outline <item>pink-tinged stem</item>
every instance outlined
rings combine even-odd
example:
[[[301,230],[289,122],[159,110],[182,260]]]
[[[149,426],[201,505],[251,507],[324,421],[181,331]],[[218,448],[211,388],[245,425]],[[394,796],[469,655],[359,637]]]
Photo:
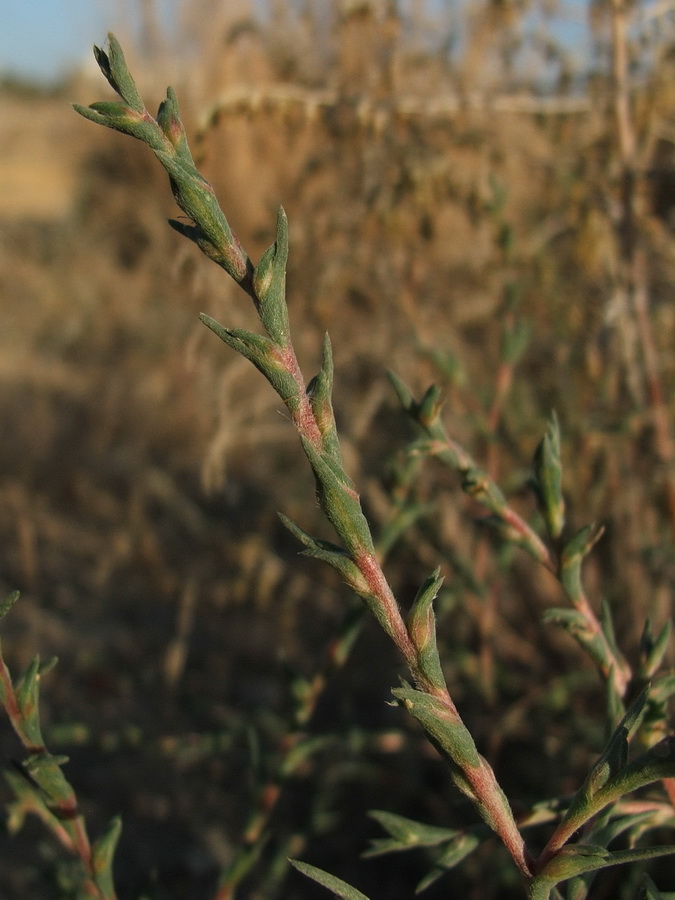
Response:
[[[388,631],[413,674],[417,667],[417,653],[409,635],[396,600],[386,579],[375,554],[371,552],[362,552],[355,555],[354,561],[365,579],[374,596],[378,599],[379,605],[388,624]]]
[[[313,412],[310,401],[307,395],[306,386],[293,346],[289,345],[276,351],[280,363],[283,367],[293,378],[297,386],[297,394],[292,403],[287,403],[294,424],[299,434],[310,441],[316,448],[321,448],[322,442],[322,437]]]
[[[554,574],[557,569],[553,556],[550,550],[523,518],[510,507],[507,506],[500,514],[506,524],[517,532],[526,542],[538,561],[546,568]]]
[[[389,626],[389,632],[406,662],[415,680],[425,691],[439,698],[448,709],[452,717],[461,723],[461,718],[446,688],[439,688],[429,683],[427,678],[420,672],[417,660],[417,654],[404,623],[397,603],[374,554],[365,553],[356,556],[355,561],[373,593],[379,600]],[[503,799],[503,795],[492,769],[483,759],[481,766],[464,768],[463,773],[480,805],[487,812],[491,826],[502,841],[524,877],[531,877],[531,859],[513,817]]]
[[[572,600],[574,606],[583,616],[588,626],[594,634],[598,636],[605,646],[608,659],[612,662],[612,666],[602,666],[602,673],[605,678],[613,678],[615,689],[619,697],[624,697],[632,676],[631,671],[621,659],[617,658],[608,643],[601,625],[586,596],[585,592],[581,591],[579,595]]]
[[[502,793],[492,769],[486,760],[482,759],[482,766],[478,768],[467,768],[464,773],[481,805],[489,811],[491,827],[501,840],[513,859],[521,874],[527,878],[532,876],[533,859],[527,849],[523,838],[509,809],[504,806],[496,797],[500,797]]]

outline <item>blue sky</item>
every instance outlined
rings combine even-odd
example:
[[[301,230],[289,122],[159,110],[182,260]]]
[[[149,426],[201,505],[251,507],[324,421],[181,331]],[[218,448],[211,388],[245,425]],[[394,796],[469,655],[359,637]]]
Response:
[[[115,2],[97,2],[93,0],[0,0],[0,75],[12,74],[35,80],[53,80],[89,54],[93,43],[100,43],[113,23]],[[106,16],[106,6],[110,12]]]
[[[138,0],[44,0],[0,0],[0,76],[9,74],[36,81],[53,81],[78,63],[91,58],[91,48],[94,43],[103,43],[107,33],[129,19],[138,8]],[[567,23],[558,25],[559,34],[565,32],[573,46],[579,42],[581,34]],[[563,7],[574,10],[583,22],[586,0],[565,0]],[[176,3],[160,1],[158,7],[169,8]],[[429,0],[429,8],[433,8],[437,0]],[[456,0],[460,7],[463,0]]]

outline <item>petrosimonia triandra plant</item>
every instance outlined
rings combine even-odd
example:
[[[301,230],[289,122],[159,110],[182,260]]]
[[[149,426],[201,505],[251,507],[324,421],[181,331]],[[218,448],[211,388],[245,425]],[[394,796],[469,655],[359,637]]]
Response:
[[[675,689],[672,676],[647,686],[627,709],[622,707],[629,679],[627,666],[616,649],[610,623],[595,620],[580,586],[580,564],[598,535],[587,530],[563,543],[564,507],[562,500],[557,423],[553,420],[538,454],[534,472],[547,533],[547,543],[511,511],[498,488],[459,448],[451,444],[439,423],[439,404],[433,390],[418,404],[398,379],[395,386],[405,409],[421,426],[423,436],[416,452],[441,456],[463,474],[465,488],[490,509],[492,520],[505,537],[518,542],[559,576],[575,608],[558,612],[560,620],[582,638],[608,679],[621,716],[602,754],[555,825],[546,847],[537,856],[529,850],[509,804],[488,762],[481,756],[448,691],[437,646],[433,604],[442,582],[438,569],[425,580],[405,618],[383,572],[355,485],[345,471],[332,406],[333,367],[330,340],[324,338],[321,371],[306,385],[293,348],[286,299],[286,268],[289,249],[287,215],[279,209],[275,240],[254,266],[233,232],[216,199],[213,188],[197,170],[190,151],[174,91],[170,87],[155,118],[148,112],[129,72],[119,42],[109,34],[109,49],[94,48],[99,67],[121,101],[74,106],[78,113],[96,123],[135,137],[148,145],[167,172],[174,198],[192,224],[173,221],[171,225],[230,275],[252,299],[265,333],[229,328],[202,314],[202,322],[230,347],[250,360],[270,383],[287,408],[315,478],[318,503],[337,534],[337,543],[316,539],[282,516],[284,523],[304,547],[304,553],[331,565],[366,605],[397,648],[408,669],[410,681],[392,690],[396,701],[416,719],[447,762],[451,778],[506,847],[522,877],[527,896],[536,900],[558,895],[556,884],[610,865],[675,852],[672,846],[608,851],[596,829],[596,841],[570,844],[571,837],[609,809],[625,794],[653,782],[675,776],[675,738],[669,735],[629,761],[628,744],[650,706],[663,702]],[[334,877],[300,864],[304,872],[342,897],[364,896]],[[664,655],[667,638],[665,631],[653,645],[650,666],[652,678]]]

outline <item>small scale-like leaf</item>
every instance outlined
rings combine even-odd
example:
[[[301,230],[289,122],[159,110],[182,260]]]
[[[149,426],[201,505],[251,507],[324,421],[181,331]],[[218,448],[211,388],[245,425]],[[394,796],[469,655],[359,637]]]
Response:
[[[340,539],[350,554],[374,552],[372,537],[368,523],[363,513],[358,495],[350,483],[345,483],[345,476],[339,477],[334,468],[334,460],[322,453],[308,440],[301,436],[301,443],[316,477],[318,499],[323,511],[335,529]]]
[[[437,385],[433,384],[429,387],[423,396],[421,401],[417,402],[405,384],[394,372],[390,370],[388,376],[397,394],[399,401],[406,413],[424,429],[427,434],[437,437],[443,437],[442,426],[440,422],[441,400],[441,390]]]
[[[156,152],[167,151],[171,146],[154,119],[147,113],[142,114],[133,110],[123,103],[112,101],[98,101],[86,107],[79,104],[73,104],[74,110],[83,117],[95,123],[133,137],[145,143]]]
[[[387,374],[392,385],[397,395],[399,401],[404,411],[411,413],[415,402],[412,394],[406,385],[394,371],[388,370]]]
[[[62,812],[67,817],[71,817],[77,807],[77,801],[73,789],[62,772],[62,766],[67,763],[69,758],[63,755],[52,755],[48,753],[36,753],[27,758],[22,765],[24,769],[42,793],[50,809]]]
[[[461,863],[480,843],[480,837],[475,832],[466,832],[458,835],[438,856],[434,861],[432,870],[419,882],[416,888],[416,894],[420,894],[447,872]]]
[[[604,750],[587,775],[581,787],[570,804],[563,821],[567,821],[578,818],[584,822],[599,810],[593,802],[606,786],[625,772],[628,758],[628,741],[638,725],[648,697],[648,689],[644,689],[633,703],[611,736]],[[598,808],[603,808],[603,804]]]
[[[7,768],[3,774],[15,797],[15,801],[7,806],[6,828],[10,835],[16,834],[22,828],[27,814],[33,814],[39,816],[45,823],[52,823],[52,814],[41,791],[19,766],[16,771]]]
[[[281,206],[278,211],[276,240],[264,253],[253,275],[253,286],[257,301],[260,318],[268,334],[280,346],[287,347],[290,341],[290,333],[287,304],[285,296],[286,278],[286,269],[289,249],[288,234],[288,221],[284,210]]]
[[[418,655],[418,664],[421,672],[433,686],[443,689],[445,685],[445,680],[437,647],[436,634],[436,624],[433,604],[443,582],[439,567],[431,576],[427,578],[418,591],[409,614],[407,625],[409,634]]]
[[[331,735],[315,735],[300,741],[285,755],[283,762],[280,768],[280,773],[285,777],[290,777],[301,767],[306,760],[311,758],[316,753],[325,748],[332,740]]]
[[[332,404],[333,374],[333,364],[331,343],[327,333],[324,338],[322,349],[322,365],[321,370],[310,382],[307,388],[307,393],[310,399],[312,410],[318,427],[321,433],[324,452],[333,462],[338,471],[344,471],[338,434]]]
[[[451,778],[460,791],[471,799],[483,820],[494,830],[502,836],[508,831],[514,843],[521,840],[508,800],[497,782],[489,765],[478,752],[472,736],[456,712],[439,698],[405,686],[392,690],[393,695],[420,723],[434,744],[448,761]],[[473,786],[479,779],[482,784],[482,797],[477,796]]]
[[[603,867],[610,856],[609,852],[606,848],[595,845],[577,844],[563,847],[549,862],[537,876],[535,880],[545,881],[552,885],[557,884],[582,874],[598,870]]]
[[[179,106],[176,94],[172,87],[168,87],[166,99],[160,105],[157,116],[157,122],[164,134],[174,147],[177,158],[183,165],[196,168],[188,145],[187,138],[180,116]]]
[[[462,487],[465,492],[492,512],[501,517],[507,507],[506,499],[499,488],[486,472],[479,468],[473,467],[464,473]]]
[[[103,897],[114,897],[115,893],[113,874],[113,863],[115,851],[121,834],[122,824],[120,817],[115,817],[110,823],[106,831],[94,844],[92,848],[92,863],[97,885]]]
[[[274,343],[267,337],[242,329],[228,329],[209,316],[202,313],[199,318],[223,341],[238,353],[251,361],[266,378],[283,401],[291,408],[297,407],[298,401],[298,386],[294,378],[284,367],[280,361]]]
[[[548,548],[534,531],[523,521],[518,522],[508,515],[492,514],[479,519],[479,525],[486,525],[495,531],[504,542],[521,548],[536,560],[546,566],[549,565],[550,554]]]
[[[283,514],[279,514],[281,520],[285,527],[305,546],[304,555],[323,561],[337,570],[347,585],[359,596],[369,601],[373,600],[374,596],[362,574],[352,560],[346,550],[327,541],[313,538],[305,532]]]
[[[212,187],[191,164],[187,163],[185,158],[180,158],[172,146],[171,152],[161,149],[154,149],[155,154],[168,173],[176,202],[183,212],[193,220],[216,253],[220,253],[225,262],[223,265],[234,280],[240,283],[249,273],[249,264],[248,256],[235,239],[228,222],[219,205]]]
[[[428,430],[432,428],[440,422],[441,400],[441,391],[438,385],[433,384],[427,390],[418,405],[416,411],[416,418],[419,424]]]
[[[629,677],[630,673],[630,669],[619,648],[616,638],[611,611],[611,608],[607,599],[604,596],[601,601],[601,622],[602,630],[614,664]]]
[[[652,635],[649,621],[647,619],[642,635],[640,645],[640,649],[642,660],[641,672],[644,678],[652,678],[661,665],[669,644],[672,627],[672,622],[668,619],[655,639]]]
[[[650,697],[655,703],[664,703],[670,699],[675,693],[675,672],[670,672],[654,680],[651,690]]]
[[[290,860],[291,864],[300,872],[309,878],[331,891],[334,895],[342,900],[370,900],[367,896],[342,880],[314,866],[295,860]]]
[[[107,54],[101,48],[95,47],[94,51],[96,59],[102,72],[113,88],[125,101],[133,109],[139,112],[144,111],[144,105],[133,78],[130,74],[120,43],[111,31],[107,36],[109,49]]]
[[[593,640],[595,636],[594,632],[590,628],[587,619],[578,611],[575,609],[556,607],[545,611],[542,618],[546,624],[559,624],[575,637],[587,641]]]
[[[363,853],[364,857],[372,857],[394,851],[407,850],[417,847],[431,847],[446,843],[455,839],[459,833],[455,830],[426,824],[387,811],[377,810],[370,810],[369,816],[377,821],[390,836],[390,839],[372,839],[370,849]]]
[[[585,558],[604,533],[604,526],[597,527],[593,524],[582,527],[564,547],[561,557],[561,581],[566,592],[573,602],[582,594],[581,578],[581,566]]]
[[[565,522],[565,506],[562,490],[562,468],[560,450],[560,431],[556,413],[552,412],[548,428],[544,437],[540,443],[535,454],[535,473],[542,512],[545,520],[548,532],[555,541],[559,538],[563,530]]]
[[[438,698],[409,687],[393,688],[392,693],[421,725],[450,759],[462,770],[468,768],[480,768],[481,759],[471,735],[459,716]]]
[[[44,748],[44,741],[42,735],[39,714],[39,693],[40,661],[37,655],[15,686],[15,694],[21,715],[22,737],[24,744],[34,751]]]
[[[675,736],[670,735],[651,747],[647,751],[628,763],[622,771],[606,785],[600,793],[608,797],[607,802],[659,780],[675,777]]]
[[[543,616],[543,622],[558,624],[565,628],[571,636],[577,640],[603,673],[608,676],[614,666],[614,660],[610,657],[606,640],[602,634],[587,618],[584,614],[575,609],[563,608],[553,608],[545,612]]]
[[[593,823],[593,827],[588,831],[589,839],[594,843],[607,847],[622,834],[628,834],[634,839],[636,834],[641,834],[650,827],[653,827],[655,817],[653,809],[640,813],[634,813],[613,817],[607,814],[610,810]]]

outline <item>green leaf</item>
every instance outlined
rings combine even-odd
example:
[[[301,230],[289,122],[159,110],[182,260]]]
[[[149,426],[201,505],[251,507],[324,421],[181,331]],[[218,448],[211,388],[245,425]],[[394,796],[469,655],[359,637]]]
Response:
[[[543,619],[544,623],[555,623],[560,625],[579,642],[603,673],[609,673],[613,666],[613,660],[609,658],[607,643],[602,633],[595,629],[584,614],[575,609],[559,608],[554,608],[544,612]]]
[[[643,812],[612,816],[611,808],[593,822],[592,828],[587,833],[592,843],[607,847],[621,835],[627,833],[631,838],[628,842],[634,845],[636,836],[641,835],[654,826],[655,822],[654,811],[649,809]]]
[[[279,356],[276,346],[268,337],[241,329],[228,329],[209,316],[202,313],[200,318],[220,339],[237,352],[251,361],[266,378],[290,410],[297,409],[299,403],[298,386],[295,380],[285,367]]]
[[[440,424],[441,398],[441,391],[439,386],[432,384],[426,391],[418,405],[415,412],[415,416],[419,424],[427,430],[431,430],[435,427]]]
[[[625,795],[662,779],[675,777],[675,736],[670,736],[665,738],[632,761],[623,766],[614,774],[605,779],[604,770],[597,778],[597,784],[587,785],[588,779],[576,795],[561,824],[565,826],[565,831],[576,830],[595,815]]]
[[[480,845],[480,838],[475,832],[465,832],[459,834],[438,856],[434,861],[432,870],[419,882],[416,888],[416,894],[421,893],[446,873],[464,860],[474,849]]]
[[[23,740],[30,750],[36,752],[44,749],[44,742],[41,730],[39,715],[39,693],[40,663],[39,656],[36,656],[24,674],[15,686],[15,694],[22,721]]]
[[[640,644],[641,664],[641,674],[646,678],[651,679],[662,663],[669,644],[672,627],[671,621],[667,620],[657,637],[653,637],[649,620],[646,620]]]
[[[536,451],[534,465],[540,503],[548,532],[553,539],[557,540],[562,533],[565,522],[565,506],[562,490],[562,468],[560,450],[560,431],[556,413],[552,412],[547,431],[539,445]]]
[[[337,429],[332,404],[333,374],[333,362],[331,344],[327,333],[324,338],[322,350],[322,369],[310,382],[307,388],[307,392],[315,419],[322,436],[323,450],[332,461],[338,475],[344,470]]]
[[[460,834],[456,830],[425,824],[390,812],[378,810],[371,810],[368,815],[377,821],[390,836],[390,839],[372,839],[370,848],[363,855],[367,858],[378,856],[386,853],[407,850],[418,847],[433,847],[453,840]]]
[[[439,698],[407,686],[393,689],[392,693],[414,718],[418,720],[432,741],[449,763],[449,769],[452,780],[462,793],[470,798],[482,818],[493,830],[502,835],[507,829],[511,831],[513,838],[519,840],[520,836],[508,800],[496,780],[493,772],[486,760],[479,754],[472,736],[453,707],[444,702]],[[472,780],[482,782],[482,797],[477,796],[472,785]]]
[[[421,401],[417,402],[405,384],[394,372],[390,370],[388,376],[396,392],[404,411],[428,433],[440,437],[440,430],[441,392],[439,386],[432,384],[426,391]]]
[[[427,578],[418,591],[409,614],[407,625],[409,635],[418,655],[418,662],[420,670],[434,687],[445,688],[445,680],[437,647],[436,634],[436,623],[433,605],[443,582],[439,567]]]
[[[97,885],[102,892],[104,897],[113,897],[115,893],[113,874],[113,863],[115,851],[121,834],[122,824],[120,817],[115,817],[110,823],[106,831],[94,844],[92,848],[92,863]]]
[[[675,672],[669,672],[658,678],[653,682],[650,697],[655,703],[665,703],[675,692]]]
[[[586,647],[596,642],[600,648],[599,640],[596,633],[591,629],[585,616],[575,609],[563,608],[556,607],[545,611],[542,618],[546,624],[559,624],[582,643]],[[593,654],[595,660],[598,650],[597,648]]]
[[[132,109],[140,113],[145,109],[143,102],[127,66],[121,46],[113,33],[108,33],[109,53],[94,45],[94,54],[99,67],[111,86],[125,101]]]
[[[178,160],[184,166],[196,169],[188,144],[184,127],[180,118],[179,106],[176,94],[172,87],[168,87],[166,99],[160,105],[157,116],[157,122],[164,134],[173,146]]]
[[[481,767],[481,759],[471,735],[457,713],[450,708],[438,698],[410,687],[394,688],[392,693],[420,724],[442,749],[445,755],[450,757],[460,769]]]
[[[573,602],[582,595],[581,574],[581,566],[584,559],[592,549],[604,532],[603,526],[597,527],[593,524],[581,528],[571,540],[567,543],[562,552],[561,561],[561,581],[566,592]]]
[[[415,402],[412,394],[406,385],[393,370],[388,370],[387,375],[397,395],[399,401],[403,409],[411,415]]]
[[[435,866],[447,870],[455,867],[475,849],[480,843],[479,835],[473,832],[465,832],[458,835],[435,861]]]
[[[71,814],[77,807],[77,802],[72,788],[64,775],[61,767],[68,762],[69,757],[62,755],[54,755],[42,752],[33,754],[24,761],[23,766],[28,775],[32,778],[43,794],[50,808]]]
[[[638,725],[648,697],[648,689],[644,689],[633,703],[611,736],[603,752],[588,773],[582,785],[574,797],[564,817],[563,822],[574,820],[585,821],[598,811],[594,802],[597,795],[610,783],[626,770],[628,755],[628,742]]]
[[[135,111],[122,103],[111,101],[100,101],[85,107],[79,104],[73,104],[74,110],[83,117],[95,123],[131,136],[147,144],[156,152],[166,151],[171,146],[154,119],[146,112],[142,114]]]
[[[601,625],[606,644],[610,651],[613,665],[618,665],[621,670],[628,670],[628,666],[617,644],[610,605],[606,598],[603,597],[601,601]]]
[[[675,854],[675,846],[658,846],[615,851],[609,851],[604,848],[590,845],[574,845],[562,848],[535,879],[555,885],[573,877],[617,865],[653,859]]]
[[[282,777],[291,777],[304,763],[307,760],[330,744],[333,739],[331,735],[314,735],[299,741],[294,746],[285,756],[279,770]]]
[[[288,221],[284,210],[281,206],[278,211],[276,240],[263,254],[253,274],[253,288],[257,301],[260,318],[268,334],[279,346],[288,347],[290,342],[290,331],[285,293],[286,283],[286,269],[289,249],[288,234]]]
[[[281,520],[284,525],[306,548],[303,552],[304,555],[323,561],[337,570],[347,585],[359,596],[369,601],[373,600],[374,596],[361,572],[351,559],[346,550],[327,541],[313,538],[283,514],[279,514]]]
[[[370,900],[367,896],[340,879],[335,877],[316,867],[296,860],[290,860],[291,864],[300,872],[321,885],[329,889],[335,896],[344,900]]]
[[[462,831],[429,825],[388,812],[376,810],[369,813],[372,818],[376,819],[392,837],[372,840],[369,849],[363,854],[364,858],[371,858],[394,852],[399,852],[417,848],[436,849],[433,858],[432,868],[417,886],[416,893],[421,893],[470,854],[480,843],[479,831],[485,832],[484,826],[480,826],[474,831]]]
[[[491,511],[501,517],[507,508],[506,500],[502,492],[486,472],[478,467],[472,467],[464,473],[462,485],[463,490],[471,497]]]
[[[610,856],[609,851],[605,848],[597,845],[578,844],[570,846],[565,846],[552,858],[535,880],[545,881],[552,885],[558,884],[571,878],[600,869],[605,865]]]
[[[41,791],[26,772],[21,767],[20,772],[7,769],[3,774],[15,797],[15,801],[7,806],[7,814],[6,827],[9,834],[14,835],[20,831],[28,814],[38,815],[43,821],[50,822],[52,814]]]
[[[675,777],[675,736],[670,735],[651,747],[645,752],[629,763],[599,792],[603,800],[607,803],[637,789],[662,779]]]
[[[301,436],[301,443],[314,472],[317,484],[317,494],[321,508],[335,529],[340,539],[352,557],[358,553],[374,553],[374,548],[369,526],[361,507],[359,497],[344,472],[336,471],[335,462],[332,458],[321,452],[308,440]]]
[[[172,191],[177,204],[184,213],[191,218],[202,234],[201,242],[195,235],[195,240],[206,255],[222,266],[234,280],[240,283],[250,274],[250,263],[247,255],[232,232],[227,219],[220,208],[212,187],[190,163],[179,157],[172,146],[171,152],[161,149],[154,149],[155,154],[169,175]]]

